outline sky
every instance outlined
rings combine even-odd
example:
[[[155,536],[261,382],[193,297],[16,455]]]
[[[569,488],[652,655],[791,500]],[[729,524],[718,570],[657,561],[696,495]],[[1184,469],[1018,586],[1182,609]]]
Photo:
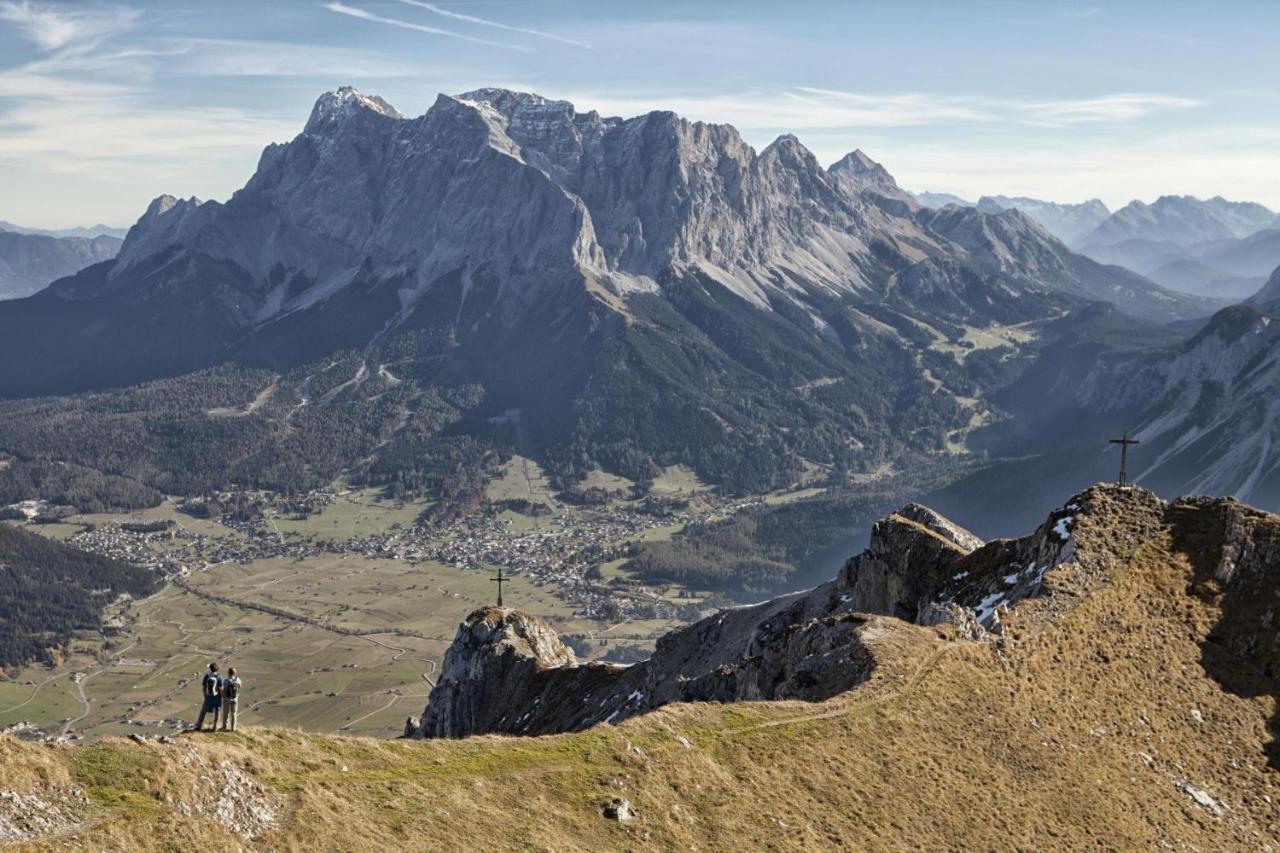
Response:
[[[492,85],[535,92],[614,116],[670,108],[690,119],[732,123],[759,149],[782,133],[794,133],[826,164],[859,147],[884,164],[907,189],[951,192],[974,200],[982,194],[1025,195],[1068,203],[1098,197],[1112,207],[1169,193],[1257,201],[1280,211],[1280,63],[1276,57],[1280,2],[1053,2],[1049,0],[898,0],[891,2],[588,0],[206,0],[0,0],[0,218],[33,228],[131,224],[159,193],[224,200],[249,178],[265,145],[295,137],[319,94],[346,84],[384,97],[408,116],[425,113],[437,96]]]

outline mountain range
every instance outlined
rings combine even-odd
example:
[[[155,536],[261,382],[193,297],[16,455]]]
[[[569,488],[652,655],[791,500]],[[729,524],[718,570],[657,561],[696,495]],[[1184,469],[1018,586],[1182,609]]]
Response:
[[[1024,197],[997,196],[982,196],[976,204],[977,208],[985,212],[996,212],[1013,208],[1020,210],[1035,220],[1066,244],[1073,245],[1084,235],[1090,233],[1112,215],[1104,203],[1097,199],[1075,204],[1066,204],[1042,201]]]
[[[113,258],[123,242],[116,237],[104,235],[90,237],[78,236],[57,237],[46,234],[8,230],[6,223],[0,226],[0,299],[9,299],[33,294],[55,280],[72,275],[89,266]]]
[[[1206,297],[1238,300],[1250,296],[1280,263],[1280,219],[1269,209],[1254,203],[1231,202],[1218,197],[1203,201],[1189,196],[1164,196],[1149,205],[1137,200],[1112,213],[1098,199],[1078,204],[1062,204],[1024,197],[982,196],[976,203],[945,193],[919,192],[910,196],[925,207],[941,208],[951,204],[993,212],[1014,208],[1023,211],[1065,244],[1102,263],[1124,266],[1172,290]]]
[[[1028,215],[1059,240],[1069,245],[1073,244],[1082,236],[1090,232],[1111,215],[1105,204],[1096,198],[1077,204],[1051,202],[1025,197],[1012,197],[1000,195],[983,195],[976,203],[948,193],[919,192],[910,194],[914,200],[927,207],[940,208],[953,204],[962,207],[975,207],[985,213],[996,213],[1011,209],[1017,209]]]
[[[1138,240],[1157,243],[1166,242],[1188,245],[1215,240],[1243,238],[1263,229],[1277,225],[1277,214],[1261,205],[1249,202],[1233,202],[1219,197],[1203,200],[1188,196],[1166,195],[1149,205],[1136,199],[1117,211],[1077,242],[1082,247],[1112,245],[1123,241]]]
[[[1043,454],[1048,439],[1011,438],[1010,426],[1049,410],[1043,378],[1084,383],[1061,395],[1085,408],[1091,429],[1104,429],[1123,407],[1090,405],[1123,394],[1124,372],[1089,374],[1099,360],[1164,359],[1225,302],[1166,290],[1141,275],[1077,254],[1019,207],[924,207],[860,150],[825,169],[795,137],[783,136],[757,152],[730,126],[692,122],[662,111],[625,119],[578,112],[570,103],[496,88],[440,97],[424,116],[406,118],[383,99],[346,88],[322,95],[297,138],[265,149],[250,181],[225,203],[161,196],[130,229],[118,256],[0,307],[0,395],[9,398],[61,395],[57,403],[16,400],[0,405],[8,452],[31,464],[55,459],[166,490],[217,487],[229,481],[295,489],[345,470],[370,483],[469,479],[467,458],[495,441],[537,452],[563,487],[599,466],[642,482],[677,462],[731,490],[753,492],[792,483],[804,469],[838,480],[861,472],[954,466],[974,449],[1003,458],[1012,447]],[[101,436],[127,429],[128,440],[155,449],[144,461]],[[244,415],[233,419],[206,414],[230,407]]]
[[[1256,203],[1231,202],[1218,197],[1202,200],[1186,196],[1162,196],[1150,205],[1135,200],[1073,243],[1081,252],[1101,262],[1124,265],[1172,289],[1195,294],[1241,299],[1252,294],[1280,263],[1280,220],[1274,212]]]
[[[5,231],[22,234],[38,235],[54,237],[75,237],[92,238],[105,236],[123,240],[129,229],[110,226],[100,223],[93,226],[81,226],[58,229],[43,229],[27,227],[0,220],[0,231]]]

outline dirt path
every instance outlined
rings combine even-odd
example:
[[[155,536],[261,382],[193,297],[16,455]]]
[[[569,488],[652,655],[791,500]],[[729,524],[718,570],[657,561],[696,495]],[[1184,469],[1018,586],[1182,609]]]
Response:
[[[85,690],[87,683],[92,679],[110,669],[114,662],[140,643],[140,638],[135,638],[129,645],[119,650],[112,655],[112,660],[96,670],[82,677],[75,685],[77,696],[82,703],[83,709],[81,715],[68,721],[62,726],[62,736],[68,735],[76,725],[86,719],[91,712],[92,700]]]
[[[69,672],[64,672],[56,675],[49,676],[34,686],[31,694],[24,702],[6,709],[0,710],[0,715],[4,715],[21,709],[36,699],[41,689],[51,682],[72,674]]]
[[[391,695],[388,702],[381,707],[345,724],[337,729],[338,732],[347,732],[351,730],[359,723],[377,714],[387,710],[400,699],[405,697],[402,695]]]
[[[844,705],[838,708],[820,713],[799,715],[727,730],[727,734],[735,736],[753,731],[847,716],[862,708],[866,708],[890,703],[903,697],[908,693],[934,670],[940,661],[956,645],[950,644],[932,653],[911,675],[903,685],[875,695],[863,701]]]
[[[258,393],[252,401],[242,408],[220,407],[207,410],[206,415],[213,417],[244,417],[250,415],[267,402],[277,389],[279,380],[277,376],[265,389]]]

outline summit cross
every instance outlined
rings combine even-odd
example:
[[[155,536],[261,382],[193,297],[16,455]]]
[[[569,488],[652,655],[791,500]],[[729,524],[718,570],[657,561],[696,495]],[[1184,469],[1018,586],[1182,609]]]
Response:
[[[509,577],[504,577],[502,567],[499,565],[497,576],[489,580],[497,583],[497,607],[503,607],[502,588],[502,584],[509,581]]]
[[[1127,455],[1129,446],[1139,444],[1138,440],[1129,436],[1128,431],[1126,431],[1121,438],[1114,438],[1107,440],[1112,444],[1119,444],[1121,447],[1121,460],[1118,484],[1122,486],[1129,485],[1127,473]]]

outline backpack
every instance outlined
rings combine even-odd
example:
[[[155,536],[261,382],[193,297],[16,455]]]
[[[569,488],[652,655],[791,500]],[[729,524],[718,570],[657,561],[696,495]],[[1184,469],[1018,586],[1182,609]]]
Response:
[[[218,695],[218,692],[220,680],[219,676],[213,673],[209,673],[204,676],[202,685],[205,696],[210,697]]]
[[[241,680],[237,677],[233,677],[224,681],[223,690],[223,695],[225,699],[234,700],[238,698],[238,692]]]

